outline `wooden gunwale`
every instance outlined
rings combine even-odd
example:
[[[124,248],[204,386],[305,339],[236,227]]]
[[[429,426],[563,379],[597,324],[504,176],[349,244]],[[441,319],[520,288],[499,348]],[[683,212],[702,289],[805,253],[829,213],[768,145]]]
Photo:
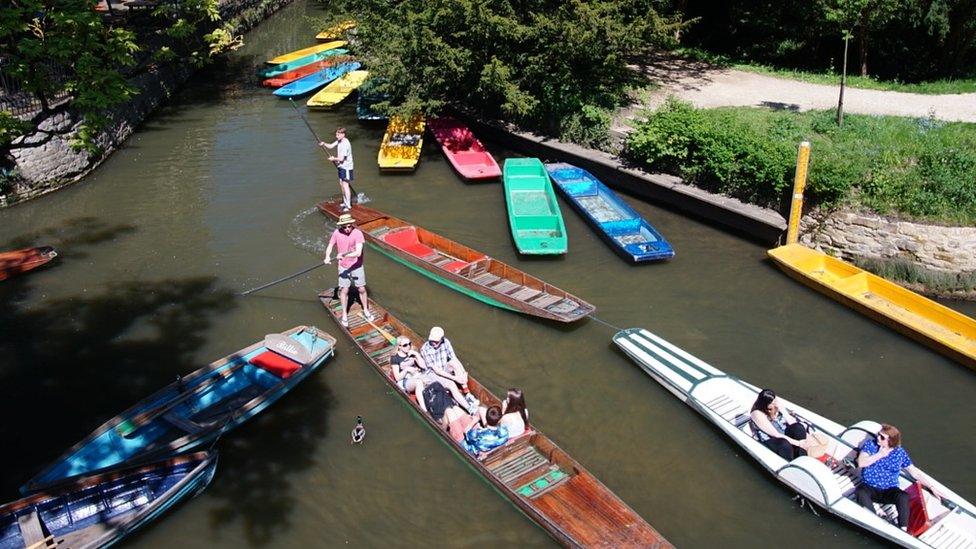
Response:
[[[148,397],[139,400],[129,408],[105,422],[86,437],[70,448],[21,487],[21,493],[35,492],[54,485],[97,474],[117,468],[122,464],[117,464],[73,476],[60,478],[45,482],[36,482],[59,464],[109,430],[118,428],[122,422],[138,415],[148,402],[156,403],[169,394],[176,381],[163,387]],[[280,391],[287,391],[306,377],[310,371],[298,372],[251,399],[231,414],[234,419],[245,415]],[[264,339],[182,377],[182,384],[189,386],[196,380],[209,375],[259,348],[264,346]],[[129,459],[141,462],[153,459],[182,449],[185,445],[202,436],[198,433],[189,433],[157,447],[151,446],[137,456]],[[281,333],[286,336],[305,330],[314,331],[317,338],[329,341],[334,354],[336,339],[330,335],[312,326],[298,326]],[[217,436],[235,427],[236,423],[232,420],[225,423],[217,432]]]
[[[576,296],[543,281],[507,264],[447,238],[400,219],[356,204],[349,212],[355,219],[368,242],[388,254],[410,263],[420,269],[433,273],[436,277],[448,280],[469,290],[489,297],[516,311],[563,322],[571,322],[593,313],[595,307]],[[541,293],[560,298],[543,307],[535,306],[529,302],[518,299],[509,294],[475,282],[466,276],[445,269],[401,250],[376,237],[372,232],[385,227],[392,229],[411,227],[415,229],[420,242],[443,254],[462,261],[473,262],[469,274],[477,267],[483,267],[485,272],[523,287],[541,292],[527,301],[538,299]],[[546,309],[562,300],[570,300],[578,304],[577,310],[586,309],[585,314],[562,314]],[[319,211],[336,219],[341,215],[341,202],[336,198],[318,204]]]
[[[538,431],[531,431],[509,444],[490,453],[483,461],[468,453],[428,414],[423,412],[417,403],[399,388],[393,380],[388,359],[394,348],[382,335],[383,344],[367,344],[366,341],[377,341],[370,334],[378,334],[377,330],[363,319],[355,305],[349,313],[349,327],[343,327],[337,322],[341,316],[341,307],[330,290],[319,294],[319,299],[339,326],[361,350],[374,369],[399,396],[449,445],[470,465],[523,512],[564,546],[571,547],[672,547],[670,543],[632,509],[551,440]],[[523,496],[516,491],[526,474],[504,482],[490,468],[519,453],[523,448],[532,448],[569,477],[550,489],[530,497]],[[370,298],[369,305],[376,325],[393,337],[407,336],[418,349],[425,342],[419,335]],[[501,404],[501,400],[478,382],[469,372],[468,388],[485,406]],[[376,352],[385,347],[388,352]]]
[[[939,338],[938,334],[933,333],[921,326],[913,326],[885,313],[881,308],[872,307],[851,293],[845,293],[842,289],[826,283],[811,275],[799,265],[790,260],[793,256],[786,257],[774,249],[768,252],[769,257],[789,276],[802,284],[811,288],[920,343],[976,371],[976,355]],[[879,285],[895,294],[906,297],[906,302],[896,303],[874,293],[879,301],[890,303],[935,324],[940,324],[938,320],[927,314],[921,309],[923,305],[970,326],[976,332],[976,320],[973,319],[917,294],[892,282],[815,250],[809,250],[810,255],[824,255],[823,261],[841,266],[853,273],[847,276],[865,276],[869,284]],[[946,331],[973,341],[970,336],[945,327]],[[913,309],[910,304],[918,305]],[[796,244],[787,246],[801,246]]]

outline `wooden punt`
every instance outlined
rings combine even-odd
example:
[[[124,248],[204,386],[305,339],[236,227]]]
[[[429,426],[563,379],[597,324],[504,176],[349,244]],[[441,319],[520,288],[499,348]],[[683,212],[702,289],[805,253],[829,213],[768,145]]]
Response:
[[[334,25],[324,30],[316,35],[316,39],[321,40],[333,40],[342,37],[346,31],[356,27],[356,21],[352,20],[345,20]]]
[[[0,253],[0,281],[32,270],[41,267],[56,258],[58,254],[54,248],[47,246],[22,249]]]
[[[400,219],[356,204],[348,213],[352,215],[369,243],[386,256],[442,284],[490,305],[562,322],[574,322],[596,311],[594,306],[571,294],[544,282],[518,269],[470,248]],[[335,220],[343,213],[341,199],[335,198],[318,204],[321,211]]]
[[[324,58],[306,65],[285,72],[271,78],[266,79],[262,81],[262,86],[277,88],[285,85],[324,69],[330,68],[340,64],[352,62],[356,59],[351,56],[341,55],[337,55]]]
[[[349,315],[349,327],[343,329],[390,387],[405,400],[424,421],[475,470],[530,518],[566,547],[671,547],[670,543],[639,515],[570,456],[540,432],[531,429],[480,459],[468,453],[435,421],[420,409],[415,400],[400,390],[393,380],[388,360],[396,348],[386,339],[402,335],[410,338],[418,348],[424,341],[420,336],[374,301],[369,299],[369,305],[376,327],[366,322],[355,308]],[[500,400],[469,375],[468,388],[485,405],[501,405]],[[337,322],[341,317],[341,306],[333,296],[333,291],[326,291],[318,297]]]
[[[668,259],[674,256],[674,249],[655,228],[608,187],[587,171],[567,163],[546,163],[545,167],[556,186],[571,204],[617,253],[635,263]]]
[[[272,65],[286,63],[308,56],[339,48],[347,45],[347,41],[338,40],[324,43],[294,51],[281,55],[265,62]]]
[[[509,158],[504,161],[503,176],[503,184],[511,233],[518,252],[522,254],[537,255],[552,255],[565,254],[568,249],[568,238],[561,212],[547,172],[541,161],[536,158]]]
[[[347,73],[329,84],[309,99],[306,104],[308,108],[327,108],[335,106],[344,100],[354,91],[362,85],[368,77],[369,72],[365,70],[356,70]]]
[[[461,177],[467,180],[478,181],[501,178],[501,171],[496,161],[468,127],[455,118],[449,117],[438,117],[428,120],[428,126],[449,161]]]
[[[259,78],[267,79],[277,77],[283,74],[306,66],[315,63],[326,60],[330,57],[340,56],[344,56],[348,54],[350,50],[341,48],[317,53],[288,62],[274,65],[258,71]]]
[[[769,250],[768,255],[792,278],[894,329],[971,368],[976,370],[976,320],[848,263],[798,244],[791,244]]]
[[[105,423],[20,488],[25,494],[84,475],[95,474],[135,460],[143,461],[204,446],[261,412],[296,386],[324,363],[334,352],[335,338],[313,327],[299,326],[278,334],[268,335],[261,341],[178,379]]]
[[[423,136],[425,129],[425,121],[423,115],[415,115],[409,118],[394,116],[390,119],[378,153],[378,164],[380,169],[384,171],[413,171],[419,162],[421,152],[423,144]]]
[[[217,462],[217,451],[182,455],[143,465],[138,465],[80,479],[0,506],[0,549],[47,548],[89,549],[110,546],[156,518],[183,500],[193,497],[204,489],[213,478]]]
[[[352,62],[341,64],[323,69],[285,85],[272,92],[275,96],[289,98],[304,95],[324,86],[347,73],[357,69],[362,65],[358,62]]]
[[[897,486],[911,495],[908,532],[902,531],[893,520],[898,517],[894,505],[876,505],[871,511],[856,501],[855,491],[862,479],[859,471],[848,463],[855,461],[864,442],[875,437],[882,425],[867,419],[846,427],[778,395],[782,407],[807,424],[809,432],[817,433],[826,444],[823,456],[802,455],[787,461],[755,438],[750,419],[750,410],[760,391],[758,387],[714,367],[647,330],[632,328],[617,333],[612,340],[651,377],[713,424],[782,483],[807,501],[890,541],[909,548],[968,549],[976,548],[976,507],[933,478],[933,484],[943,496],[942,500],[921,489],[909,475],[900,473]]]

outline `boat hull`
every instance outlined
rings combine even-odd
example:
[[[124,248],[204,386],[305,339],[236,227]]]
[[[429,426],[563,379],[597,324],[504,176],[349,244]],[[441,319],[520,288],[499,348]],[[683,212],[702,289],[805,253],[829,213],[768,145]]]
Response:
[[[276,65],[290,62],[313,55],[322,53],[326,51],[341,48],[347,45],[346,41],[339,40],[337,41],[332,41],[298,50],[281,55],[265,62],[270,65]]]
[[[301,96],[312,92],[324,86],[347,73],[358,69],[362,65],[356,61],[349,63],[344,63],[318,71],[290,83],[279,88],[272,93],[276,96],[287,98]]]
[[[53,247],[44,246],[40,247],[28,248],[0,253],[0,281],[25,273],[43,266],[59,256],[57,252]]]
[[[356,204],[349,212],[356,220],[370,245],[385,255],[389,256],[436,281],[488,304],[560,322],[574,322],[593,312],[596,308],[577,297],[480,252],[399,219]],[[318,204],[319,211],[336,220],[343,213],[341,199],[335,198]]]
[[[672,547],[669,543],[641,517],[547,437],[531,429],[481,458],[467,452],[409,396],[402,391],[393,380],[389,365],[389,358],[394,349],[389,339],[399,336],[409,337],[415,345],[422,345],[423,339],[374,301],[369,300],[370,310],[376,320],[369,324],[358,313],[357,305],[349,313],[349,327],[340,329],[346,333],[392,390],[461,458],[520,510],[565,547]],[[469,372],[468,388],[485,405],[500,405],[500,400],[480,384]],[[342,315],[341,307],[333,296],[334,290],[319,295],[322,303],[337,322]]]
[[[354,70],[347,73],[330,83],[308,100],[306,104],[308,108],[315,109],[330,108],[336,106],[344,100],[364,83],[368,77],[368,71],[362,70]]]
[[[976,320],[850,264],[797,244],[791,244],[768,251],[768,256],[792,278],[901,333],[971,368],[976,370]]]
[[[181,455],[156,462],[127,467],[97,475],[81,478],[74,482],[58,486],[0,507],[0,549],[19,548],[37,543],[46,529],[50,534],[52,543],[61,546],[80,548],[97,548],[110,546],[152,521],[182,501],[199,493],[212,481],[217,463],[217,453],[213,451]],[[84,502],[101,499],[102,506],[99,512],[86,517],[83,511]],[[72,513],[85,517],[71,520],[67,516]],[[25,522],[28,527],[18,525],[18,520]],[[38,513],[32,520],[31,513]]]
[[[258,74],[260,78],[267,79],[275,78],[292,71],[297,70],[315,63],[326,61],[333,57],[344,56],[350,52],[346,49],[334,49],[303,57],[287,63],[278,64],[259,71]]]
[[[922,498],[931,518],[931,526],[913,536],[890,523],[892,506],[877,508],[889,517],[883,520],[874,511],[861,507],[852,496],[861,478],[856,470],[845,465],[845,461],[854,460],[862,443],[880,429],[880,424],[865,420],[847,428],[782,397],[778,397],[785,409],[808,424],[808,430],[826,439],[826,454],[822,460],[806,455],[787,461],[754,438],[749,421],[751,406],[760,391],[758,387],[728,375],[646,330],[633,328],[617,333],[613,338],[614,343],[656,381],[699,413],[735,442],[778,480],[811,502],[852,523],[889,540],[907,547],[941,547],[944,539],[958,539],[957,534],[976,536],[976,507],[935,480],[936,487],[952,505],[944,505],[933,496],[922,494]],[[912,480],[902,475],[900,485],[904,490],[912,485]]]
[[[547,172],[541,162],[535,158],[510,158],[505,160],[503,171],[503,183],[510,230],[516,247],[519,253],[529,255],[564,255],[568,249],[568,238],[561,212]]]
[[[356,22],[353,20],[345,20],[322,31],[316,35],[316,40],[333,40],[341,38],[348,31],[356,27]]]
[[[461,177],[470,181],[496,180],[501,177],[502,172],[494,158],[474,135],[470,129],[458,120],[451,117],[439,117],[431,119],[428,123],[428,127],[452,166]]]
[[[379,149],[377,160],[380,170],[388,172],[399,172],[414,171],[419,162],[423,144],[423,136],[425,128],[425,121],[423,116],[415,116],[408,119],[397,116],[393,116],[390,120]]]
[[[126,462],[149,460],[206,446],[221,436],[263,411],[315,371],[333,354],[335,339],[313,327],[299,326],[279,335],[309,350],[313,357],[285,375],[261,365],[261,355],[273,352],[266,342],[258,342],[181,378],[108,421],[25,484],[20,490],[25,494],[85,475],[89,475],[117,467]]]
[[[278,88],[310,75],[316,72],[344,63],[354,62],[352,56],[344,56],[334,55],[308,64],[280,74],[274,77],[263,80],[262,85],[267,87]]]
[[[562,192],[563,196],[619,255],[632,262],[636,263],[665,260],[674,257],[674,249],[658,231],[615,193],[586,170],[564,163],[547,163],[546,168],[556,187]]]

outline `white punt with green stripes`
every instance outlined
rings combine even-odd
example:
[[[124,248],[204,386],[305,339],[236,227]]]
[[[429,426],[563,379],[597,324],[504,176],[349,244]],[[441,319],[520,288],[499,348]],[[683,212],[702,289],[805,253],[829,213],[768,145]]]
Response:
[[[617,333],[612,340],[649,375],[723,431],[779,480],[811,502],[851,522],[900,545],[913,548],[976,549],[976,507],[935,480],[944,498],[942,502],[927,491],[923,492],[930,526],[916,537],[904,532],[891,521],[897,515],[892,505],[875,506],[887,519],[862,507],[854,500],[854,492],[860,481],[860,472],[844,464],[844,460],[854,460],[861,444],[880,430],[880,425],[873,421],[861,421],[849,427],[843,426],[778,396],[789,412],[831,439],[829,455],[837,461],[832,469],[819,460],[805,455],[788,462],[754,438],[749,420],[749,411],[760,389],[735,377],[728,375],[644,329],[632,328]],[[902,489],[909,487],[914,481],[904,474],[899,481]]]

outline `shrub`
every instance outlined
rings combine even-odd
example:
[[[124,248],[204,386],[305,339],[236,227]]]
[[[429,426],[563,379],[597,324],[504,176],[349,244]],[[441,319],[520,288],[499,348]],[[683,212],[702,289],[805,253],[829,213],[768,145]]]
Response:
[[[609,133],[612,118],[607,110],[585,104],[580,110],[564,118],[560,126],[560,139],[578,144],[587,147],[608,150],[610,142]]]

